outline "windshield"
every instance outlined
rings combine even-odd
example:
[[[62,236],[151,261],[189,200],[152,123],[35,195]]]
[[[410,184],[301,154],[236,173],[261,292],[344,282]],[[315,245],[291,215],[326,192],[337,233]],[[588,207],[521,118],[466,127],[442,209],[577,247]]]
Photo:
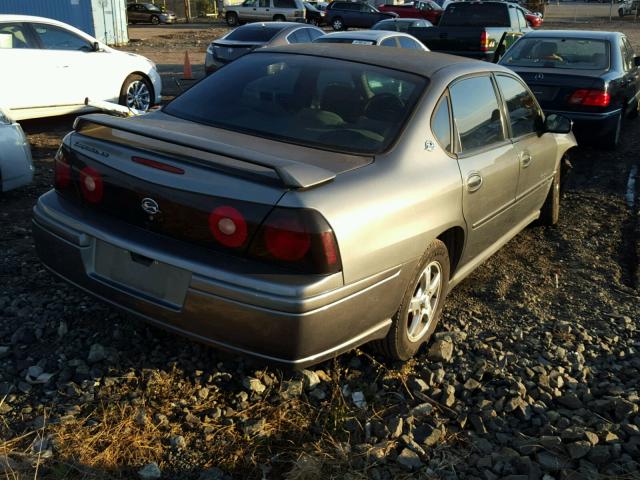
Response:
[[[394,142],[428,82],[424,78],[407,73],[359,63],[296,54],[254,53],[245,56],[223,68],[192,87],[164,108],[164,113],[203,124],[277,140],[335,151],[372,154],[384,151]]]
[[[160,8],[152,4],[147,4],[147,10],[149,11],[160,12],[161,10]]]
[[[277,34],[281,32],[283,27],[259,27],[249,26],[249,28],[238,28],[234,30],[223,39],[228,40],[248,42],[268,42]]]
[[[509,66],[538,67],[565,69],[603,70],[608,69],[610,61],[609,50],[609,42],[601,40],[566,38],[529,38],[525,37],[516,42],[499,63]]]
[[[507,4],[455,2],[447,7],[439,24],[440,27],[445,26],[455,26],[510,27],[510,22]]]

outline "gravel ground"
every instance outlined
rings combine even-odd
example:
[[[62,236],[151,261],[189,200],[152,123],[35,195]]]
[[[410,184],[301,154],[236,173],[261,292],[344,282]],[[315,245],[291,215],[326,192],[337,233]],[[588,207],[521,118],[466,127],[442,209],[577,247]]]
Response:
[[[566,188],[560,224],[555,228],[529,227],[450,293],[438,333],[413,361],[403,364],[386,364],[366,347],[300,373],[283,371],[211,349],[145,325],[55,279],[36,259],[30,232],[31,209],[38,196],[51,187],[53,153],[73,118],[24,122],[34,150],[36,177],[32,186],[0,196],[0,426],[0,477],[13,478],[150,478],[181,479],[270,478],[303,479],[339,478],[510,479],[640,479],[640,397],[640,291],[638,287],[638,196],[624,200],[631,166],[639,167],[640,120],[627,125],[621,148],[614,153],[588,148],[578,149]]]

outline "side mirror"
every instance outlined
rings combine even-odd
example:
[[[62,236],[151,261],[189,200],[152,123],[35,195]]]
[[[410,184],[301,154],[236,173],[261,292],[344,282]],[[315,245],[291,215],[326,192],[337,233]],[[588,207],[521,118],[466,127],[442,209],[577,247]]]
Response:
[[[572,120],[562,115],[558,114],[550,114],[545,118],[543,132],[566,134],[571,132],[573,124]]]
[[[637,68],[638,67],[640,66],[640,56],[635,56],[634,59],[634,64]]]
[[[99,42],[93,42],[92,47],[92,51],[96,52],[100,51],[100,46]]]

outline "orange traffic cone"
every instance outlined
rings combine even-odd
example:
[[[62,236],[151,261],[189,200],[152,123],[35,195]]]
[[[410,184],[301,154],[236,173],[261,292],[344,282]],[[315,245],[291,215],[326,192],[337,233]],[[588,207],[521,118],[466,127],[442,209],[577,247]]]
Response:
[[[184,65],[183,72],[183,80],[193,80],[192,68],[191,65],[189,57],[188,51],[185,51]]]

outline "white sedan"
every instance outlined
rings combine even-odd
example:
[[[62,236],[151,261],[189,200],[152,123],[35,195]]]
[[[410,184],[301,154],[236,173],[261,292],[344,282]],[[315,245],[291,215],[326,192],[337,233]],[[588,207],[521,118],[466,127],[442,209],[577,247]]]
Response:
[[[0,107],[0,192],[5,192],[19,187],[31,183],[33,176],[33,167],[30,147],[20,125],[12,121],[4,110]]]
[[[161,101],[161,80],[155,64],[142,56],[113,49],[74,27],[48,18],[12,15],[0,15],[0,64],[2,69],[0,87],[0,104],[10,109],[14,119],[19,120],[80,112],[87,109],[84,103],[85,98],[119,103],[143,112]]]

